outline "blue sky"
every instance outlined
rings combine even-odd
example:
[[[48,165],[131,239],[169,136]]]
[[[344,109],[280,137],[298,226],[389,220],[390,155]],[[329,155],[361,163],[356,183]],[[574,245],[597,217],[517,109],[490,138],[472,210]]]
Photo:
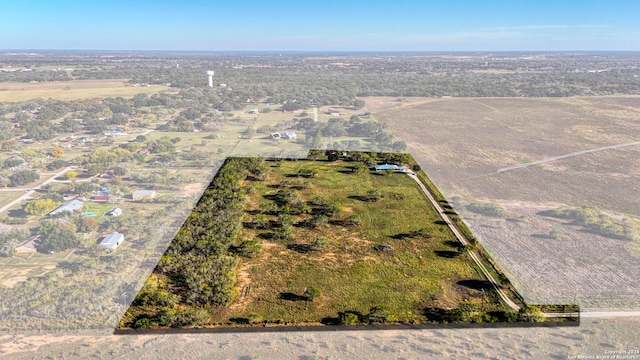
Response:
[[[0,49],[81,49],[104,50],[244,50],[437,51],[558,50],[640,50],[640,1],[511,0],[507,1],[478,0],[474,1],[355,1],[349,0],[299,1],[205,1],[93,0],[77,1],[55,0],[0,0]]]

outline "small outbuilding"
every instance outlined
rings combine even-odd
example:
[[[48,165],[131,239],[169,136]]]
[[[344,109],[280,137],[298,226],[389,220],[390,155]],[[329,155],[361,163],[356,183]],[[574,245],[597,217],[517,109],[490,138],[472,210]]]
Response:
[[[124,234],[116,232],[114,232],[104,237],[105,238],[100,242],[100,246],[107,248],[107,250],[112,251],[116,250],[119,245],[124,241]]]
[[[115,208],[106,213],[106,215],[112,216],[116,217],[121,215],[122,213],[122,209],[120,208]]]
[[[146,198],[155,198],[156,194],[157,193],[153,190],[136,190],[131,195],[133,200],[138,200]]]
[[[295,132],[290,132],[286,131],[281,133],[281,138],[287,140],[291,140],[296,139],[297,136]]]
[[[110,195],[106,192],[101,192],[97,192],[97,193],[91,197],[91,200],[96,201],[107,201],[110,199]]]

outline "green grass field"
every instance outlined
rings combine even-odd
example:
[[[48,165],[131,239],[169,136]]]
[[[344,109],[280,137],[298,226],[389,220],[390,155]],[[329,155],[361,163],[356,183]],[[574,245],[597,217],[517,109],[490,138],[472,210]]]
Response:
[[[107,203],[101,202],[92,202],[86,201],[88,202],[84,202],[82,213],[94,213],[93,217],[97,219],[103,216],[106,212],[115,207],[115,205]]]
[[[264,195],[278,191],[269,186],[287,179],[286,174],[294,174],[301,168],[314,168],[318,173],[317,178],[308,179],[312,187],[300,191],[300,196],[307,201],[317,194],[343,207],[343,216],[356,215],[363,223],[355,227],[328,224],[318,229],[296,227],[293,239],[288,241],[264,240],[262,252],[253,259],[243,258],[239,270],[238,290],[249,286],[249,294],[238,298],[230,307],[214,311],[214,322],[225,322],[232,318],[243,318],[255,312],[270,321],[317,323],[324,318],[336,317],[339,312],[356,311],[365,314],[374,306],[385,306],[403,322],[423,322],[422,307],[454,308],[462,301],[481,303],[481,291],[456,284],[460,280],[484,280],[475,270],[467,256],[446,257],[438,254],[452,254],[456,251],[454,237],[445,225],[438,224],[439,218],[413,180],[403,174],[381,175],[364,172],[355,174],[342,172],[349,163],[340,162],[285,161],[278,167],[273,167],[270,179],[265,182],[252,182],[251,186],[255,189],[247,203],[246,211],[257,210],[257,204],[264,201]],[[287,248],[294,244],[308,244],[317,236],[327,237],[329,241],[327,248],[321,252],[301,253]],[[304,289],[311,286],[319,288],[324,295],[312,302],[286,300],[286,294],[303,295]],[[362,195],[372,189],[379,189],[385,197],[377,202],[365,202],[352,197]],[[432,238],[413,237],[394,238],[421,229],[426,229]],[[258,237],[258,230],[243,229],[239,237],[239,241]],[[380,252],[373,249],[376,244],[390,244],[394,251]],[[246,215],[245,221],[251,220],[252,215]]]
[[[495,292],[465,251],[460,251],[460,244],[413,179],[402,173],[378,173],[367,170],[353,171],[354,162],[339,160],[331,162],[324,160],[265,160],[259,166],[259,174],[269,173],[266,179],[259,180],[253,175],[243,180],[241,186],[247,194],[246,200],[237,200],[242,207],[242,227],[227,251],[239,260],[231,278],[238,295],[232,293],[222,305],[189,305],[190,297],[180,278],[156,270],[147,282],[148,288],[137,296],[138,305],[130,307],[120,325],[145,328],[173,324],[191,311],[205,311],[205,319],[198,320],[198,326],[236,326],[257,318],[272,324],[312,325],[346,323],[345,314],[356,314],[356,322],[377,322],[369,316],[373,308],[384,309],[386,321],[417,324],[448,319],[439,314],[465,313],[469,316],[483,316],[492,311],[499,313],[510,310],[497,297]],[[241,255],[244,244],[259,238],[260,249],[249,257]],[[368,201],[366,196],[371,190],[381,195],[378,201]],[[307,289],[319,289],[320,295],[313,299],[307,297]],[[455,321],[469,322],[482,321],[475,318],[451,318]],[[288,200],[278,200],[282,190],[293,197]],[[311,177],[297,176],[304,171],[314,173]],[[313,247],[320,237],[325,245]],[[377,249],[381,244],[391,248],[384,251]],[[505,321],[498,315],[489,321]],[[278,236],[283,231],[289,231],[289,236]],[[327,208],[339,210],[325,212]]]
[[[1,206],[10,202],[24,194],[22,190],[17,190],[19,191],[4,192],[0,192],[0,206]]]

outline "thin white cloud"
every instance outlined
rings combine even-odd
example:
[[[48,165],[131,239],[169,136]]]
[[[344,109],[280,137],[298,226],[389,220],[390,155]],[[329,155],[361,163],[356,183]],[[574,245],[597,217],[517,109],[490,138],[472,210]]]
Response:
[[[474,29],[480,31],[507,31],[530,30],[558,29],[594,29],[611,28],[611,25],[603,24],[571,24],[573,25],[565,24],[543,24],[541,25],[528,25],[516,26],[494,27],[480,28]]]

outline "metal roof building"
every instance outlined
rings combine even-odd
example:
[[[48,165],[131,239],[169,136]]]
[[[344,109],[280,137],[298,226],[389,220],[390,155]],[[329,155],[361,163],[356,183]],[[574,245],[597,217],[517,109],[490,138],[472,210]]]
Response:
[[[135,190],[132,194],[132,199],[135,200],[141,199],[147,197],[151,197],[151,198],[155,197],[156,193],[154,190]]]
[[[83,207],[83,201],[76,199],[74,199],[60,206],[48,214],[50,216],[56,215],[56,214],[67,211],[72,212],[76,212],[82,209]]]
[[[124,236],[122,233],[114,232],[105,237],[100,243],[100,246],[106,247],[108,249],[112,251],[116,249],[124,240]]]
[[[379,165],[375,166],[375,169],[376,171],[381,170],[400,170],[398,171],[406,170],[406,167],[404,166],[400,166],[392,164],[382,164],[384,165]]]

